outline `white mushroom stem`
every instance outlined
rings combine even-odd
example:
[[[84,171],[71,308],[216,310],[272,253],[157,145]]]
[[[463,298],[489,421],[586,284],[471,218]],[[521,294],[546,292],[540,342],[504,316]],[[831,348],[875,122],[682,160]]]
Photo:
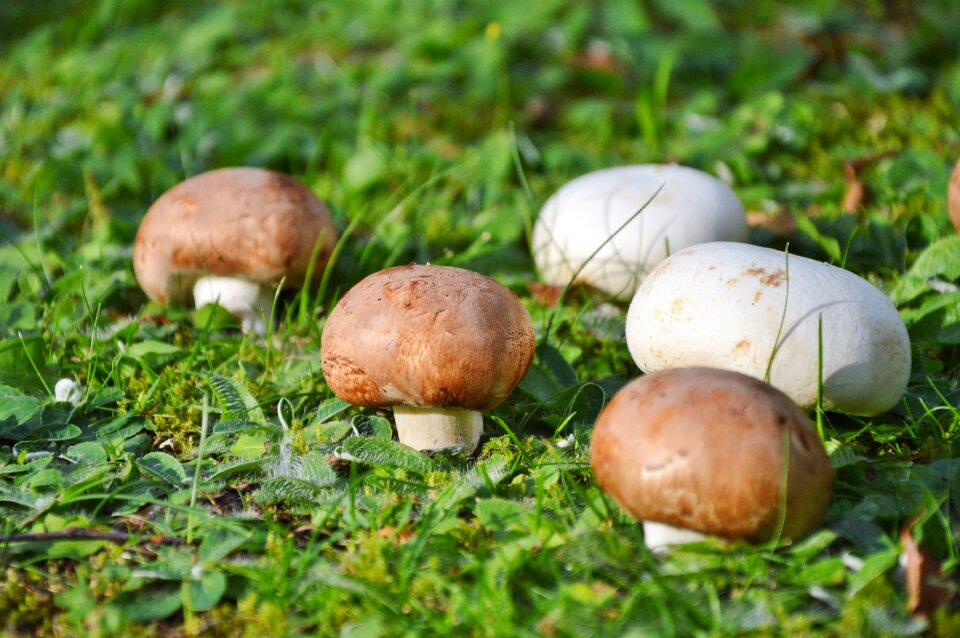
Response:
[[[482,416],[479,412],[463,409],[424,408],[408,406],[394,406],[394,413],[399,441],[417,450],[436,449],[451,446],[462,446],[467,454],[472,453],[477,447],[482,430]]]
[[[264,317],[268,315],[273,301],[273,291],[259,283],[243,279],[219,276],[207,276],[198,280],[194,286],[193,291],[196,309],[208,304],[216,303],[230,312],[240,320],[243,332],[261,335],[265,334]]]
[[[679,528],[653,521],[643,521],[644,539],[645,545],[653,552],[657,554],[665,553],[671,545],[696,542],[706,539],[705,535],[688,529]]]

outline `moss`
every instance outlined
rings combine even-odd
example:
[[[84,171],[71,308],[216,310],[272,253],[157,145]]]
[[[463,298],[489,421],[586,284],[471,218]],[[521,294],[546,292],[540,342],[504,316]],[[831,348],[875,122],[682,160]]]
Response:
[[[199,406],[202,401],[202,392],[198,389],[195,371],[185,362],[181,361],[164,368],[157,379],[143,370],[139,370],[132,375],[124,389],[127,396],[137,398],[132,401],[133,406],[144,402],[148,392],[156,385],[151,398],[140,409],[142,415],[152,424],[149,428],[154,431],[154,445],[156,446],[168,440],[172,441],[174,452],[182,456],[189,456],[198,441],[202,416]]]

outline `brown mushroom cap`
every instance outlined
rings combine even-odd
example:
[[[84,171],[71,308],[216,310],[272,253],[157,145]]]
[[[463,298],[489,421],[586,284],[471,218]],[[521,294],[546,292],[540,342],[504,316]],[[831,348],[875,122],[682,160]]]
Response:
[[[960,232],[960,160],[958,160],[951,177],[948,192],[948,201],[950,217],[956,229]]]
[[[133,258],[136,275],[141,287],[152,300],[162,303],[180,302],[188,298],[196,281],[207,275],[238,277],[273,286],[286,276],[286,283],[295,287],[302,286],[317,239],[321,242],[316,256],[314,270],[318,276],[333,250],[337,235],[328,209],[306,186],[283,174],[259,168],[237,167],[214,170],[189,178],[166,191],[150,208],[141,222],[136,238]]]
[[[769,385],[739,373],[708,368],[683,368],[654,373],[635,380],[618,392],[600,414],[591,439],[591,464],[598,483],[621,507],[638,520],[654,521],[719,537],[757,542],[770,540],[777,532],[782,498],[781,479],[786,475],[786,511],[781,538],[797,540],[820,522],[831,499],[832,467],[821,442],[804,413],[784,394]],[[788,471],[783,470],[783,458],[788,458]]]
[[[502,402],[521,379],[531,363],[535,344],[534,328],[529,314],[512,292],[489,277],[458,268],[426,265],[410,265],[386,269],[368,276],[346,293],[331,313],[322,332],[322,366],[328,386],[340,398],[356,405],[379,407],[402,405],[438,408],[491,409]]]

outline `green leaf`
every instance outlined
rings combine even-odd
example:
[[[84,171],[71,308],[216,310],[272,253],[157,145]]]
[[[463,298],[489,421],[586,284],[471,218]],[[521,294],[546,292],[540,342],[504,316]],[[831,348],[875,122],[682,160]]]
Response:
[[[3,423],[8,420],[13,420],[12,425],[20,425],[26,421],[35,414],[39,405],[39,400],[33,397],[25,395],[16,389],[5,385],[0,385],[0,426],[12,424]]]
[[[823,234],[817,227],[812,219],[805,215],[799,215],[795,217],[797,230],[811,237],[827,255],[831,263],[839,263],[842,257],[843,252],[839,240],[832,236]]]
[[[351,423],[347,421],[335,421],[330,423],[325,423],[319,426],[317,434],[320,441],[324,443],[335,443],[340,441],[353,431]]]
[[[316,413],[310,423],[310,425],[315,425],[325,423],[335,416],[350,408],[352,404],[335,397],[322,402],[317,409]]]
[[[312,505],[316,500],[327,488],[316,485],[309,481],[287,476],[281,476],[268,479],[264,481],[257,496],[258,501],[265,504],[272,504],[283,503],[305,505]]]
[[[266,452],[266,445],[271,440],[267,437],[244,434],[239,437],[229,451],[232,456],[248,459],[257,458],[263,456]]]
[[[72,424],[58,424],[50,426],[44,426],[29,437],[30,440],[43,441],[64,441],[73,439],[79,437],[82,433],[81,429],[77,426]]]
[[[206,611],[213,608],[220,600],[226,591],[227,579],[221,571],[203,572],[200,578],[184,582],[189,594],[190,608],[195,611]]]
[[[10,385],[20,389],[35,392],[45,392],[49,391],[42,381],[46,380],[48,386],[52,387],[52,375],[48,375],[46,371],[46,343],[39,336],[30,338],[15,338],[0,340],[0,384]],[[38,369],[42,377],[38,376]]]
[[[263,470],[264,462],[264,458],[256,458],[252,459],[242,458],[239,460],[221,464],[217,466],[217,470],[210,475],[207,480],[214,481],[219,480],[235,474],[254,473],[258,473]]]
[[[60,488],[63,484],[63,474],[57,469],[48,468],[40,471],[30,477],[27,484],[32,488],[48,487],[52,486]]]
[[[799,560],[806,561],[810,560],[825,550],[831,544],[835,541],[837,537],[836,533],[830,530],[823,529],[815,532],[789,548],[788,552]]]
[[[52,559],[57,558],[67,558],[75,560],[79,560],[90,556],[99,551],[106,545],[106,541],[92,540],[62,540],[49,544],[46,548],[44,552],[45,557]]]
[[[858,464],[868,460],[857,453],[847,446],[840,446],[829,453],[832,466],[836,469]]]
[[[246,408],[234,382],[230,379],[218,374],[211,374],[209,378],[211,386],[214,392],[214,396],[217,400],[220,406],[221,416],[221,420],[226,421],[240,420],[245,416]]]
[[[171,344],[154,340],[146,340],[128,346],[125,351],[125,354],[135,359],[139,359],[151,356],[168,356],[181,352],[180,348]]]
[[[935,296],[926,301],[920,308],[905,313],[905,318],[908,323],[908,332],[912,341],[919,344],[948,345],[955,345],[960,344],[960,292],[951,292]]]
[[[788,578],[791,583],[801,585],[839,585],[843,583],[846,577],[846,569],[841,558],[837,557],[831,557],[806,565],[799,563],[803,566],[799,571]]]
[[[896,566],[899,558],[899,550],[895,547],[891,547],[867,557],[859,570],[850,575],[847,596],[853,596],[875,579]]]
[[[332,485],[337,482],[338,476],[327,460],[325,455],[319,454],[311,454],[302,458],[296,469],[297,477],[310,482],[318,486],[327,486]]]
[[[576,372],[563,356],[559,350],[547,343],[541,343],[536,349],[536,359],[537,363],[545,368],[557,381],[563,387],[568,387],[576,385],[578,380]]]
[[[391,439],[393,434],[393,428],[389,420],[379,416],[373,415],[366,418],[372,430],[373,436],[387,439]]]
[[[115,604],[122,612],[127,620],[138,622],[148,622],[167,618],[179,610],[182,605],[182,596],[181,585],[163,584],[161,585],[151,585],[134,592],[126,592],[117,597]]]
[[[79,464],[96,464],[106,462],[108,458],[107,453],[101,444],[93,442],[82,442],[69,447],[65,452],[65,456],[71,460]]]
[[[425,474],[437,470],[438,466],[433,460],[421,453],[405,445],[389,439],[370,437],[350,437],[343,441],[343,451],[359,461],[376,466],[387,466],[400,468],[421,474]]]
[[[474,507],[474,513],[479,523],[488,530],[495,532],[502,532],[514,529],[524,529],[523,520],[525,511],[521,503],[500,498],[489,498],[478,501]]]
[[[687,29],[694,31],[714,30],[720,27],[719,19],[713,8],[707,0],[654,0],[658,9],[677,21]]]
[[[135,435],[144,428],[144,422],[142,416],[132,411],[113,419],[106,419],[96,423],[95,429],[98,442],[116,445],[125,440]]]
[[[215,397],[220,405],[221,415],[221,421],[249,421],[261,427],[270,427],[261,409],[252,395],[247,388],[231,379],[218,374],[210,374],[209,379]]]
[[[14,303],[0,304],[0,324],[7,332],[7,334],[15,334],[19,331],[31,331],[37,328],[35,309],[34,305],[24,301]]]
[[[213,563],[221,560],[240,547],[250,539],[250,534],[229,528],[217,527],[212,529],[204,538],[198,550],[198,559],[205,564]]]
[[[536,363],[530,367],[518,386],[520,390],[534,398],[544,403],[548,402],[562,390],[560,384],[551,376],[547,370]]]
[[[906,274],[896,285],[891,295],[897,303],[909,302],[922,294],[932,290],[928,282],[932,279],[938,279],[950,282],[960,280],[960,235],[952,235],[934,242],[923,251]]]
[[[606,401],[606,394],[600,386],[594,383],[585,383],[574,390],[573,394],[564,411],[564,417],[572,415],[571,423],[590,424],[595,422]]]
[[[271,430],[276,431],[278,428],[272,425],[259,424],[255,422],[244,418],[234,419],[219,421],[213,426],[213,432],[219,434],[223,434],[243,432]]]
[[[171,455],[161,452],[153,452],[146,455],[142,458],[136,461],[138,467],[153,476],[178,487],[183,487],[186,477],[186,473],[183,467],[179,461]]]
[[[193,326],[199,330],[220,331],[234,329],[238,329],[240,324],[236,317],[226,309],[216,303],[209,303],[196,310],[193,316]]]

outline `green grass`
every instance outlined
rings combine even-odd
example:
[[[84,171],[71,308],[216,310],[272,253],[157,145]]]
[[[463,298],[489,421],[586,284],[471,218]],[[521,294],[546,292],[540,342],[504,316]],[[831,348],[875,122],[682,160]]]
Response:
[[[0,537],[0,635],[350,635],[604,636],[691,635],[958,635],[957,603],[924,620],[909,615],[898,565],[900,529],[906,524],[956,584],[960,546],[960,291],[960,244],[946,216],[946,183],[960,151],[960,7],[955,1],[813,3],[673,1],[541,2],[362,2],[216,3],[58,0],[34,11],[25,3],[0,3]],[[754,228],[751,241],[843,265],[881,287],[899,306],[913,340],[913,377],[899,407],[870,420],[823,413],[822,428],[836,470],[835,498],[822,529],[793,546],[767,548],[707,541],[656,559],[643,547],[641,529],[596,488],[589,469],[589,430],[604,401],[637,371],[622,340],[625,307],[573,288],[556,310],[540,303],[527,285],[537,281],[526,241],[539,205],[562,183],[586,171],[618,164],[671,160],[728,176],[750,211],[790,210],[798,226],[789,236]],[[319,354],[323,320],[341,294],[370,271],[413,261],[459,265],[493,276],[519,294],[542,334],[536,365],[508,401],[485,419],[486,436],[476,457],[415,454],[394,441],[385,416],[342,404],[324,386]],[[223,313],[158,307],[138,289],[129,259],[138,220],[156,196],[187,175],[225,165],[259,165],[294,174],[328,202],[345,237],[317,295],[281,295],[270,339],[243,338]],[[854,215],[841,212],[845,162],[857,162],[869,196]],[[53,401],[51,388],[62,376],[77,379],[86,390],[78,406]]]

